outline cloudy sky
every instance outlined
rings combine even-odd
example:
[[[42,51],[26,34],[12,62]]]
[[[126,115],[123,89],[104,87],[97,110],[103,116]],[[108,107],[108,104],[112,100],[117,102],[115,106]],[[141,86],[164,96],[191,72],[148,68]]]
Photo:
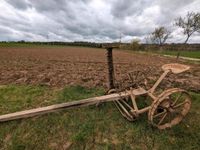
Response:
[[[35,41],[78,41],[107,42],[118,41],[121,34],[123,42],[128,42],[135,38],[137,38],[143,41],[145,36],[153,31],[155,27],[164,26],[170,29],[172,33],[168,42],[183,42],[186,37],[182,34],[182,30],[172,25],[175,18],[186,15],[188,11],[200,12],[200,0],[125,0],[0,0],[0,41],[14,41],[18,40]],[[189,42],[194,43],[200,43],[200,34],[196,33],[191,38]]]

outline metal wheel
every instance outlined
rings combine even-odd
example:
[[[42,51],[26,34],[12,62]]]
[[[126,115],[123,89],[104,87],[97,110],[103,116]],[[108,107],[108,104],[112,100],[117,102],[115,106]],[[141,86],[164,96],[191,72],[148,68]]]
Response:
[[[152,103],[151,108],[149,111],[148,118],[151,124],[156,127],[160,129],[164,129],[169,128],[181,122],[181,121],[185,115],[189,112],[191,105],[191,99],[189,94],[185,91],[181,89],[175,88],[174,89],[170,89],[165,91],[159,96],[157,100]]]

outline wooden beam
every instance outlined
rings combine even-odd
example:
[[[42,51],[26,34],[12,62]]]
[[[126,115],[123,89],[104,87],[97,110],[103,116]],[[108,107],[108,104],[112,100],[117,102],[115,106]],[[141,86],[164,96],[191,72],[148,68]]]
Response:
[[[81,100],[77,101],[68,102],[59,104],[52,105],[50,106],[42,107],[34,109],[27,110],[13,113],[2,115],[0,117],[0,122],[2,122],[19,119],[31,117],[38,115],[40,115],[48,113],[53,112],[64,109],[74,108],[86,106],[93,105],[97,103],[101,103],[105,102],[114,101],[121,99],[121,98],[129,96],[129,93],[127,92],[120,92],[122,93],[117,94],[119,93],[107,95],[91,98]],[[146,92],[144,89],[140,88],[133,90],[133,91],[135,95],[138,95],[146,93]]]

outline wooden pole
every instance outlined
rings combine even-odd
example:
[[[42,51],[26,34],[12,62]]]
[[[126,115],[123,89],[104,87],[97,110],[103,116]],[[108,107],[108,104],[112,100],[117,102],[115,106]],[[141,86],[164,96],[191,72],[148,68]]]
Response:
[[[44,114],[57,111],[59,110],[66,109],[81,107],[92,105],[94,105],[98,103],[100,103],[112,101],[116,101],[126,97],[130,95],[129,94],[128,92],[122,92],[118,94],[117,93],[113,94],[96,97],[85,99],[82,100],[69,102],[43,107],[33,109],[22,111],[17,112],[3,115],[0,116],[0,122],[2,122],[19,119],[32,117],[35,116]],[[132,91],[134,95],[139,95],[147,93],[145,92],[148,92],[141,88],[140,88]]]
[[[32,109],[28,110],[22,111],[17,112],[3,115],[0,116],[0,122],[2,122],[19,119],[23,118],[27,118],[31,117],[48,113],[58,111],[58,110],[74,108],[87,106],[91,105],[95,105],[97,103],[101,102],[101,103],[105,102],[114,101],[120,99],[121,95],[123,97],[129,95],[126,93],[121,93],[122,95],[117,94],[113,94],[97,97],[90,98],[77,101],[68,102],[59,104],[57,104],[49,106]]]
[[[113,47],[108,47],[107,50],[107,57],[108,71],[109,86],[109,89],[114,89],[115,88],[114,83],[114,73],[113,58],[112,51]]]

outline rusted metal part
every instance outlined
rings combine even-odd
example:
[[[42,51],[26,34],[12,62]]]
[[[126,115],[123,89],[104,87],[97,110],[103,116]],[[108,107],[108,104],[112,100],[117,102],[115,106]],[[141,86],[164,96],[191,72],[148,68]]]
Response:
[[[130,121],[134,121],[136,119],[135,116],[130,113],[132,109],[131,106],[126,103],[125,100],[119,100],[114,102],[119,111],[122,115],[123,116],[128,120]],[[128,105],[128,109],[127,107]]]
[[[175,125],[181,122],[181,121],[185,115],[189,112],[191,105],[191,98],[188,93],[184,90],[176,88],[175,88],[164,91],[160,96],[159,96],[157,100],[153,102],[149,111],[148,118],[152,125],[160,129],[163,129],[170,128]],[[178,96],[174,96],[177,95],[178,93]]]
[[[172,63],[174,64],[166,64],[162,66],[162,68],[164,71],[169,70],[173,73],[176,74],[181,73],[190,69],[190,66],[185,65],[176,63]]]
[[[154,93],[155,89],[157,88],[160,83],[166,76],[170,71],[171,70],[165,70],[164,72],[160,77],[149,91],[150,93]]]

